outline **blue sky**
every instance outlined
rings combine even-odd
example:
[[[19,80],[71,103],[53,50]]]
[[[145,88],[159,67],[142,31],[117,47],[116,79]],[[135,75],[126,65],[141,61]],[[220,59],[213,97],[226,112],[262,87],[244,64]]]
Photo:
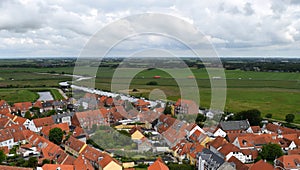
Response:
[[[227,0],[207,1],[191,0],[187,1],[161,0],[156,1],[152,0],[121,0],[107,1],[101,0],[97,1],[89,0],[82,1],[78,0],[0,0],[0,57],[50,57],[78,56],[81,50],[93,34],[100,30],[105,26],[121,18],[127,17],[136,14],[141,14],[146,12],[168,14],[178,17],[194,25],[214,45],[217,52],[220,56],[300,56],[300,1],[296,0]],[[170,44],[168,41],[159,41],[160,45],[164,46]],[[166,27],[166,32],[172,31],[172,28]],[[125,51],[119,51],[115,54],[121,54]],[[148,44],[150,48],[154,44]],[[135,42],[136,48],[139,44]]]

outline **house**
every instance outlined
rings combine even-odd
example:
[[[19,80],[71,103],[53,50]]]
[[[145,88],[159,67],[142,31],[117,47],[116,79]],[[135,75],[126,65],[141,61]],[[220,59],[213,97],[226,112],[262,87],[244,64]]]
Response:
[[[248,120],[240,120],[238,121],[221,121],[219,125],[222,130],[227,133],[240,133],[242,132],[253,133]]]
[[[1,130],[0,131],[0,147],[8,147],[10,150],[14,145],[14,139],[12,135],[8,129],[3,129]]]
[[[228,161],[228,162],[233,163],[234,163],[236,169],[239,170],[247,170],[250,168],[247,166],[235,157],[233,155]]]
[[[19,125],[23,125],[27,130],[29,127],[29,125],[31,121],[29,119],[18,116],[14,116],[12,120],[14,122]]]
[[[151,170],[169,170],[169,169],[165,164],[161,158],[158,158],[158,159],[146,169]]]
[[[9,126],[5,129],[9,130],[9,131],[13,137],[14,144],[13,145],[25,144],[26,143],[26,139],[23,133],[23,130],[27,129],[22,125],[14,124],[13,124]]]
[[[28,127],[28,129],[30,129],[32,131],[37,133],[41,131],[43,126],[49,126],[54,124],[54,122],[52,118],[50,117],[45,117],[43,118],[33,119],[30,123]]]
[[[0,111],[1,109],[10,108],[10,105],[4,100],[0,100]]]
[[[234,145],[230,143],[226,143],[228,144],[223,145],[219,150],[220,153],[224,156],[226,161],[227,161],[233,156],[237,158],[237,159],[243,163],[250,163],[254,161],[253,157],[252,159],[252,155],[251,153],[249,154],[248,152],[244,152]]]
[[[20,167],[12,166],[0,165],[0,169],[3,170],[33,170],[33,168],[28,168]]]
[[[103,157],[104,158],[98,161],[99,166],[99,170],[122,170],[122,166],[114,159],[108,155],[106,155]]]
[[[202,151],[197,154],[197,161],[196,166],[198,170],[203,170],[212,169],[216,170],[225,169],[234,169],[234,167],[225,162],[223,158],[209,150],[210,149],[204,148]]]
[[[190,164],[193,165],[195,165],[197,161],[197,154],[198,154],[200,151],[201,153],[204,148],[205,147],[198,143],[193,143],[187,152],[187,159],[190,160]]]
[[[300,155],[284,155],[278,158],[274,161],[276,166],[274,167],[280,167],[281,169],[292,170],[300,169]]]
[[[41,167],[38,167],[37,170],[74,170],[74,165],[68,165],[52,164],[45,164]]]
[[[202,130],[196,129],[195,131],[191,131],[190,135],[186,137],[188,138],[187,139],[193,142],[199,143],[204,146],[206,143],[210,141],[210,139],[207,135],[202,132],[205,132],[201,129]]]
[[[58,124],[59,123],[68,123],[69,126],[71,126],[71,122],[73,115],[74,117],[74,112],[72,112],[70,113],[56,114],[51,116],[54,122]]]
[[[42,109],[44,112],[48,111],[53,110],[53,101],[45,101],[47,102],[42,102]]]
[[[169,146],[173,147],[174,146],[180,141],[185,138],[186,134],[186,130],[187,126],[186,123],[185,123],[168,115],[161,114],[158,118],[157,121],[156,125],[154,127],[155,130],[160,133],[165,140]]]
[[[31,109],[32,107],[33,106],[31,102],[21,102],[19,103],[14,103],[14,104],[12,108],[12,112],[20,113],[24,118],[26,112],[29,111],[30,107]]]
[[[93,124],[94,125],[98,126],[102,125],[106,125],[104,118],[98,109],[96,110],[91,110],[83,112],[76,112],[72,119],[72,125],[77,126],[79,126],[85,129],[89,129],[88,130],[92,129]]]
[[[199,112],[199,108],[198,103],[197,105],[194,101],[190,100],[182,99],[177,99],[179,100],[175,103],[174,112],[176,114],[198,114]]]
[[[73,137],[74,137],[80,140],[85,143],[86,143],[87,136],[88,136],[82,128],[78,126],[77,125],[73,131],[73,135],[72,133]]]
[[[141,127],[137,126],[138,127],[133,127],[129,132],[131,135],[131,139],[135,141],[138,141],[145,137],[142,132],[142,131]]]
[[[41,135],[46,138],[49,138],[49,134],[51,129],[56,128],[60,128],[64,133],[64,135],[68,134],[70,130],[68,124],[69,123],[61,123],[59,124],[55,124],[48,126],[43,126],[41,131],[40,132]]]
[[[212,141],[208,143],[207,144],[207,148],[213,152],[217,154],[218,152],[218,150],[220,150],[222,146],[223,146],[228,143],[226,139],[222,137],[219,136]]]
[[[72,136],[71,135],[67,141],[66,141],[64,145],[65,147],[65,151],[70,153],[76,157],[78,157],[81,152],[87,147],[87,146],[88,145],[83,142],[79,140]]]
[[[226,137],[227,133],[224,131],[219,127],[218,128],[217,127],[213,133],[213,136],[216,137],[220,136],[221,137]]]
[[[258,149],[262,148],[263,145],[270,143],[275,143],[279,144],[279,141],[276,135],[268,134],[263,134],[259,135],[253,134],[244,134],[244,135],[237,136],[233,142],[234,145],[241,149]]]
[[[144,109],[149,107],[150,105],[150,103],[148,102],[143,101],[145,100],[140,99],[135,102],[134,103],[135,108],[140,111]]]
[[[12,120],[11,118],[7,117],[4,117],[0,118],[0,129],[2,129],[6,128],[6,127],[11,125],[14,124],[15,124]],[[9,115],[11,115],[10,113]]]
[[[85,155],[79,155],[73,163],[74,167],[75,170],[93,170],[94,168],[92,164],[83,156]]]
[[[259,161],[250,166],[249,170],[263,170],[261,169],[266,170],[274,170],[274,166],[262,160]]]

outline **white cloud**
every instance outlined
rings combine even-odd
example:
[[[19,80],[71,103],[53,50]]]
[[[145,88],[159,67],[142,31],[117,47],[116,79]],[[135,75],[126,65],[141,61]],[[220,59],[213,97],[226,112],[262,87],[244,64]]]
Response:
[[[126,16],[148,12],[156,13],[157,12],[173,15],[181,18],[190,23],[194,24],[199,30],[205,34],[207,39],[215,45],[217,50],[220,55],[279,55],[299,55],[298,45],[300,40],[299,30],[300,28],[300,2],[293,0],[268,0],[262,1],[258,0],[250,1],[231,0],[207,1],[192,0],[188,2],[180,0],[176,1],[169,0],[165,1],[148,0],[142,1],[138,0],[128,1],[121,0],[111,1],[96,1],[88,0],[84,1],[76,0],[2,0],[0,4],[0,56],[4,57],[9,56],[77,56],[85,44],[94,33],[106,25]],[[171,47],[173,44],[157,37],[147,37],[144,42],[132,42],[132,47],[141,43],[145,48],[148,42],[155,42],[162,46]],[[170,27],[167,22],[156,23],[165,30],[172,32],[185,29],[184,25],[178,24],[176,29]],[[116,29],[111,31],[110,35],[107,35],[107,39],[113,38],[119,34],[127,34],[126,30],[120,30]],[[143,23],[142,27],[152,27],[151,23]],[[188,32],[194,30],[185,30]]]

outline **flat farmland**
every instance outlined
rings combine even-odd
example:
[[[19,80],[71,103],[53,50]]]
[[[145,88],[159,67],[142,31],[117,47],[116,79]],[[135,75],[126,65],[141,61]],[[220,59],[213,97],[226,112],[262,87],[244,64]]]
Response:
[[[226,104],[225,111],[237,112],[249,109],[259,109],[264,115],[271,113],[275,119],[284,120],[286,114],[293,112],[296,116],[295,122],[300,123],[300,73],[272,72],[259,72],[235,70],[225,70],[226,77],[218,77],[221,79],[226,78],[227,88]],[[210,104],[211,88],[209,77],[205,69],[190,68],[191,72],[183,72],[178,69],[167,69],[164,71],[157,69],[148,69],[141,71],[138,69],[129,69],[121,68],[115,69],[107,67],[101,67],[96,74],[95,87],[104,90],[111,90],[112,76],[116,81],[117,85],[125,87],[126,82],[130,83],[129,89],[137,89],[137,92],[129,92],[133,95],[138,96],[148,97],[152,90],[159,89],[163,91],[169,100],[177,100],[180,96],[179,88],[175,79],[167,72],[173,72],[177,79],[185,79],[188,77],[194,76],[199,88],[201,101],[200,103],[201,107],[209,108]],[[62,73],[69,74],[73,73],[73,67],[61,67],[57,68],[0,68],[0,86],[5,87],[9,85],[24,87],[25,85],[31,87],[57,87],[58,83],[62,81],[72,81],[71,77],[63,75]],[[91,67],[81,67],[79,73],[83,75],[91,69]],[[157,82],[157,85],[146,85],[152,81]],[[160,76],[159,79],[152,78],[155,76]],[[51,73],[49,74],[39,74],[41,73]],[[92,68],[96,70],[97,68]]]

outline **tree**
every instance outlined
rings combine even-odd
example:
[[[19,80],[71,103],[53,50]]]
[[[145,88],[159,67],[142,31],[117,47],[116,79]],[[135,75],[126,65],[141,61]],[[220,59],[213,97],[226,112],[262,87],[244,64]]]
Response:
[[[3,150],[0,150],[0,163],[2,163],[6,158],[6,156]]]
[[[196,120],[195,121],[197,124],[201,122],[204,122],[206,120],[206,116],[204,116],[204,115],[199,113],[197,116]]]
[[[268,115],[267,113],[265,117],[268,118],[272,118],[272,114],[269,113]]]
[[[295,117],[295,115],[293,114],[287,114],[285,120],[286,122],[291,123],[294,121]]]
[[[262,147],[262,152],[261,150],[260,155],[262,159],[266,159],[268,161],[272,161],[272,162],[277,158],[283,155],[283,152],[280,145],[271,143],[267,144]]]
[[[58,128],[54,128],[50,130],[49,135],[49,140],[58,145],[60,145],[63,137],[63,133],[62,129]]]
[[[50,164],[52,162],[48,159],[44,159],[42,162],[42,165],[46,164]]]
[[[28,161],[28,167],[32,167],[33,168],[37,167],[38,163],[38,161],[36,157],[30,157]]]
[[[251,126],[256,126],[260,125],[260,124],[262,120],[261,113],[260,111],[256,109],[252,109],[252,110],[243,111],[236,114],[234,117],[235,120],[244,120],[248,119],[249,122]]]
[[[167,104],[163,113],[166,114],[172,114],[172,107],[168,104]]]
[[[29,111],[26,112],[24,117],[28,119],[31,119],[31,115]]]

